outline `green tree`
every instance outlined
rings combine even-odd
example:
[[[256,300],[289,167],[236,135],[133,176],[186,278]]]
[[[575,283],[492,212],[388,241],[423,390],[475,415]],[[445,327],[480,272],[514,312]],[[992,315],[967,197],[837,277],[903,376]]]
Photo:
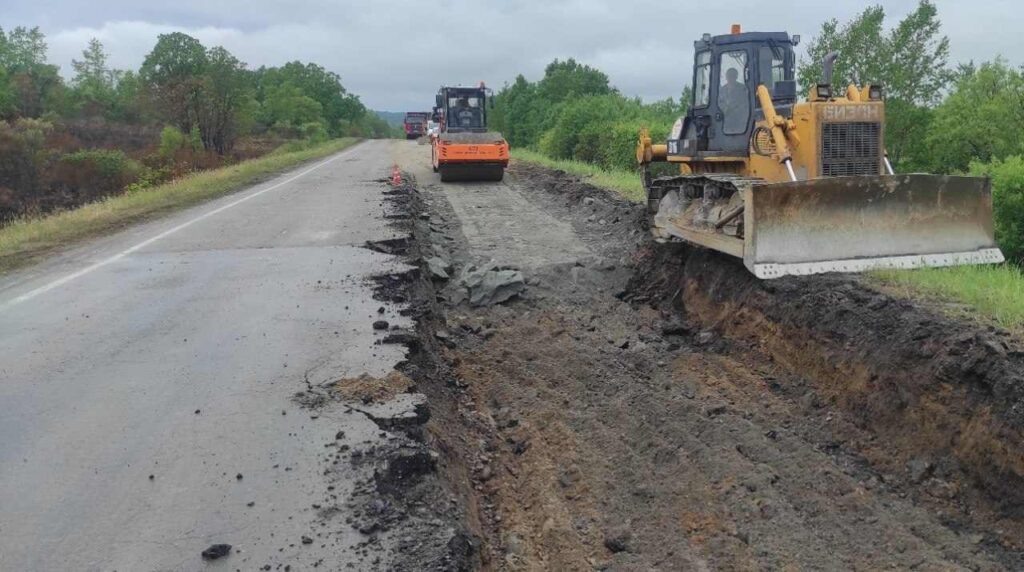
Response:
[[[29,28],[17,27],[5,34],[0,27],[0,66],[8,70],[25,70],[40,66],[46,65],[47,46],[44,35],[38,27]]]
[[[613,92],[607,75],[597,69],[581,64],[570,58],[564,61],[555,60],[546,66],[544,76],[538,84],[538,95],[545,100],[552,103],[558,103],[573,97],[581,97],[591,95],[605,95]]]
[[[355,95],[349,94],[342,85],[340,76],[316,64],[293,61],[279,68],[260,68],[255,75],[257,99],[264,104],[275,95],[275,90],[286,84],[299,91],[303,95],[319,103],[321,116],[330,134],[334,136],[344,135],[354,125],[362,121],[368,111]],[[301,102],[305,112],[311,109],[307,102]]]
[[[1024,153],[1024,138],[1020,135],[1024,129],[1024,74],[1019,70],[1009,67],[1001,58],[964,70],[950,94],[934,111],[925,140],[929,170],[941,172],[963,172],[973,160],[986,162]]]
[[[207,52],[199,41],[183,33],[161,34],[154,48],[146,57],[139,72],[142,85],[157,116],[188,133],[198,122],[203,91],[204,76],[208,63]]]
[[[1024,263],[1024,157],[1012,156],[1002,160],[997,159],[989,163],[973,162],[970,167],[970,174],[990,177],[992,181],[993,205],[994,210],[993,214],[996,238],[999,245],[1007,259],[1020,264]]]
[[[635,167],[635,149],[638,132],[644,127],[650,128],[656,138],[666,137],[670,126],[687,110],[691,96],[688,89],[683,90],[680,103],[670,98],[644,105],[638,98],[625,98],[611,85],[602,71],[569,60],[555,60],[547,67],[543,78],[534,84],[520,74],[512,84],[507,84],[495,95],[495,108],[491,115],[491,127],[502,132],[513,147],[532,147],[554,158],[574,159],[616,169],[631,169]]]
[[[198,125],[204,147],[223,154],[231,150],[238,135],[248,130],[252,122],[255,105],[245,64],[239,60],[222,47],[216,47],[208,50],[202,81],[202,95],[198,108]]]
[[[930,0],[921,0],[914,10],[889,31],[884,30],[885,12],[882,6],[871,6],[842,26],[834,19],[825,22],[819,33],[808,45],[806,58],[801,58],[798,80],[805,89],[819,82],[822,73],[821,60],[827,52],[838,51],[840,55],[834,70],[833,83],[840,91],[847,84],[883,83],[887,99],[887,148],[894,163],[912,165],[919,162],[925,151],[922,144],[928,114],[927,107],[937,104],[956,73],[948,67],[949,41],[941,32],[937,9]]]
[[[543,130],[544,108],[549,104],[539,99],[537,85],[527,81],[524,76],[518,75],[513,84],[507,85],[495,95],[495,106],[489,118],[491,128],[502,133],[512,147],[524,147],[536,145]]]
[[[113,98],[113,108],[111,112],[111,118],[131,123],[142,123],[148,121],[150,115],[145,104],[143,85],[138,74],[134,72],[115,70],[115,82]]]
[[[83,60],[72,60],[72,69],[76,72],[71,84],[76,87],[93,85],[105,88],[112,88],[114,81],[114,75],[107,65],[108,57],[101,42],[95,38],[91,38],[87,47],[82,53]]]
[[[6,86],[0,89],[0,95],[9,99],[7,116],[40,117],[47,109],[47,104],[56,104],[62,96],[63,85],[57,66],[46,63],[47,47],[44,36],[38,27],[32,28],[17,27],[6,33],[0,28],[0,67],[6,77]]]
[[[294,129],[304,124],[324,121],[322,105],[315,99],[306,94],[300,87],[288,83],[268,88],[261,110],[261,119],[265,124],[286,129]]]
[[[9,79],[9,75],[6,69],[0,67],[0,120],[6,119],[12,117],[15,113],[17,109],[16,97],[13,88],[10,83]]]
[[[825,22],[818,34],[807,46],[807,58],[801,58],[798,73],[799,84],[805,89],[809,89],[818,83],[822,75],[822,60],[827,53],[835,51],[840,53],[834,68],[833,83],[839,87],[852,83],[859,85],[864,83],[881,81],[886,74],[886,60],[889,56],[883,36],[883,27],[885,15],[883,6],[870,6],[849,22],[842,25],[834,18]]]
[[[116,104],[116,82],[119,74],[107,66],[107,55],[99,39],[93,38],[82,53],[82,60],[72,60],[72,68],[75,74],[71,84],[76,104],[79,108],[86,108],[87,112],[109,115],[113,110]]]

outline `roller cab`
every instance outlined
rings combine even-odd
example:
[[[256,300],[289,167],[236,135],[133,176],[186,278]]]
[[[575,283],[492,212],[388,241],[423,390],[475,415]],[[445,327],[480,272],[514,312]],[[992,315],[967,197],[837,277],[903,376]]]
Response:
[[[481,84],[477,87],[441,87],[437,97],[437,104],[441,117],[441,129],[432,137],[432,162],[434,171],[438,172],[442,181],[501,181],[509,160],[509,146],[500,133],[487,130],[487,103],[490,90]]]

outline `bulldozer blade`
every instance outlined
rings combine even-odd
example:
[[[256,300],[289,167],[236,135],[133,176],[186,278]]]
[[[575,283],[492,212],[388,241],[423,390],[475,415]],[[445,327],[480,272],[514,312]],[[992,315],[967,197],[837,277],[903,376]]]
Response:
[[[745,236],[743,254],[745,264],[757,277],[764,278],[832,272],[857,272],[877,268],[915,268],[1003,262],[1004,258],[994,241],[991,189],[988,178],[911,174],[907,175],[835,177],[785,183],[756,185],[743,190]]]
[[[500,164],[460,163],[455,164],[443,164],[439,166],[439,170],[441,181],[445,182],[476,181],[502,181],[504,172],[504,166]]]

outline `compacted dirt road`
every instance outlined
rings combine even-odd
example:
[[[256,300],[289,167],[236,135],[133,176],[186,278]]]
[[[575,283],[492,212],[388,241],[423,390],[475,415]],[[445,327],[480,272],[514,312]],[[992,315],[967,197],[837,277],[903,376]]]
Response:
[[[485,569],[510,570],[1001,570],[1022,568],[1021,421],[1024,361],[1019,342],[995,328],[951,321],[934,308],[922,308],[875,291],[855,278],[831,277],[758,282],[733,261],[685,247],[650,243],[640,208],[564,174],[513,164],[504,183],[442,184],[429,168],[427,149],[411,143],[395,143],[394,159],[410,177],[405,204],[417,225],[405,225],[415,238],[408,260],[420,258],[424,277],[417,286],[422,304],[433,306],[418,322],[426,345],[419,353],[433,368],[414,368],[413,376],[431,399],[430,443],[444,455],[443,474],[467,498],[468,520],[479,538],[479,564]],[[516,296],[492,298],[479,273],[488,272]]]

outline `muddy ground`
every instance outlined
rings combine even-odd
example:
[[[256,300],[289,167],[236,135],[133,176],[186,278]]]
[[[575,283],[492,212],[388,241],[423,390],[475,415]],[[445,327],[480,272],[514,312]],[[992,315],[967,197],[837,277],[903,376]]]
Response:
[[[502,185],[441,185],[411,148],[397,151],[407,181],[396,216],[413,236],[396,247],[421,271],[391,288],[411,301],[417,324],[416,336],[396,336],[414,350],[402,369],[425,396],[431,413],[421,438],[437,455],[436,470],[461,515],[460,564],[487,570],[812,570],[845,569],[998,570],[1024,568],[1021,490],[1024,357],[1019,342],[1000,330],[953,321],[940,313],[878,292],[856,277],[837,276],[758,282],[732,259],[680,245],[650,243],[640,208],[565,174],[516,164]],[[507,277],[520,272],[525,288],[501,303],[474,305],[467,272],[491,268]]]

